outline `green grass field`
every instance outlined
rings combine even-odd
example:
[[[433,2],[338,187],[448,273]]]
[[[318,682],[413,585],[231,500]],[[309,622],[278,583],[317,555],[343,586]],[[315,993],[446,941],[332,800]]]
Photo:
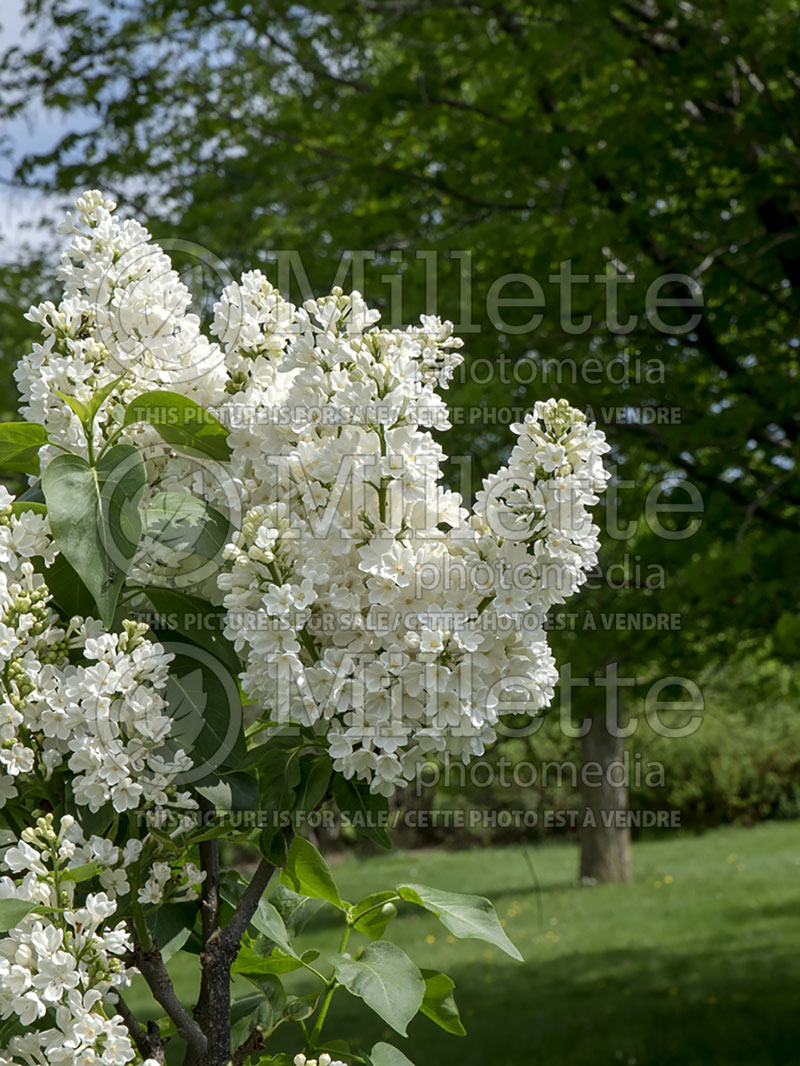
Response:
[[[335,872],[342,894],[351,900],[405,879],[488,896],[527,961],[520,965],[479,941],[454,941],[431,916],[404,909],[388,934],[421,965],[446,970],[457,982],[456,992],[468,1038],[449,1037],[421,1016],[412,1023],[407,1042],[389,1033],[383,1024],[344,992],[339,992],[325,1029],[330,1038],[347,1037],[368,1048],[375,1039],[391,1039],[418,1066],[616,1066],[798,1066],[800,1059],[800,823],[769,823],[750,829],[721,829],[702,836],[675,835],[634,845],[635,884],[581,888],[575,884],[577,857],[574,847],[562,843],[529,850],[539,886],[535,888],[522,851],[515,847],[483,849],[460,853],[416,852],[341,862]],[[302,939],[335,951],[339,934],[322,911]],[[174,977],[191,1001],[194,973],[180,968]],[[138,988],[135,1001],[144,1008],[147,992]]]

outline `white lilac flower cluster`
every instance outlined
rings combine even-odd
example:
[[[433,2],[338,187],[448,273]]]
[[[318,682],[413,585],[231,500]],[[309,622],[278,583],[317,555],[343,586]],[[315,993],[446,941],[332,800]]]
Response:
[[[359,295],[335,293],[298,309],[283,301],[264,277],[253,271],[225,292],[214,323],[232,374],[232,398],[218,409],[231,425],[232,467],[249,507],[229,555],[232,567],[218,579],[227,612],[227,633],[244,659],[243,688],[277,723],[298,722],[325,730],[336,771],[368,781],[373,791],[388,795],[412,779],[420,764],[433,754],[469,760],[493,741],[499,716],[511,708],[534,713],[551,701],[557,674],[542,625],[546,609],[575,591],[596,559],[598,529],[587,516],[606,480],[599,455],[607,448],[602,435],[564,402],[541,403],[522,427],[508,467],[487,480],[472,516],[459,495],[441,486],[442,450],[426,426],[446,427],[447,411],[435,387],[446,385],[461,357],[450,324],[425,316],[420,327],[382,331]],[[227,316],[232,305],[245,310],[232,331]]]
[[[461,359],[451,325],[429,315],[405,330],[381,329],[359,293],[334,293],[295,308],[256,270],[225,288],[215,309],[214,344],[204,339],[168,259],[140,225],[118,221],[100,193],[86,193],[67,227],[76,232],[64,262],[65,298],[57,309],[45,304],[32,314],[43,325],[44,340],[19,369],[28,417],[42,420],[65,446],[79,447],[79,427],[59,391],[87,397],[124,371],[124,380],[103,406],[96,431],[101,440],[116,432],[114,403],[159,384],[193,396],[230,427],[231,460],[224,478],[207,476],[175,458],[156,472],[162,486],[192,492],[230,516],[230,487],[234,485],[241,517],[228,552],[229,567],[203,595],[226,607],[226,631],[243,660],[242,683],[255,708],[275,722],[308,724],[327,737],[336,770],[386,795],[412,779],[420,763],[432,755],[470,760],[495,739],[498,718],[510,709],[534,714],[551,701],[558,674],[542,626],[547,609],[576,591],[595,562],[598,530],[587,513],[607,481],[600,457],[607,447],[602,434],[562,401],[540,403],[517,431],[519,439],[507,467],[486,480],[472,513],[441,482],[444,453],[429,428],[448,428],[447,409],[436,389],[446,386]],[[153,430],[125,429],[128,440]]]
[[[64,794],[63,777],[68,774],[75,808],[95,812],[108,803],[117,814],[139,808],[188,810],[195,802],[175,785],[175,776],[192,764],[186,755],[167,746],[172,725],[165,699],[171,656],[159,645],[144,639],[145,625],[126,621],[121,634],[105,632],[100,622],[76,617],[63,624],[53,607],[45,577],[57,554],[45,516],[28,509],[16,514],[14,497],[0,490],[0,808],[16,800],[60,802]],[[0,876],[0,899],[47,908],[27,915],[0,938],[0,1019],[14,1034],[0,1050],[0,1066],[125,1064],[136,1058],[121,1018],[101,1006],[110,990],[128,981],[119,957],[130,949],[123,925],[107,926],[116,909],[116,897],[131,893],[130,871],[137,869],[138,901],[144,905],[193,898],[203,876],[191,863],[174,870],[167,864],[144,862],[142,841],[131,839],[122,848],[98,834],[86,838],[79,823],[66,814],[55,828],[50,814],[23,831],[2,854],[2,865],[9,875]],[[76,899],[76,880],[71,873],[89,867],[98,877],[102,890]],[[33,559],[44,561],[45,575],[34,572]]]
[[[544,611],[575,593],[586,580],[586,572],[596,565],[599,529],[592,521],[588,509],[599,502],[598,494],[604,491],[610,474],[603,468],[602,455],[610,450],[603,433],[564,400],[538,401],[523,423],[510,427],[519,438],[505,467],[484,479],[482,490],[477,495],[472,526],[483,532],[489,531],[497,543],[504,565],[512,570],[521,553],[535,561],[531,573],[535,599]],[[530,593],[520,592],[519,596],[530,601]]]
[[[145,624],[126,622],[122,634],[104,632],[101,622],[75,617],[65,628],[52,606],[45,579],[27,559],[20,564],[21,582],[10,582],[5,570],[0,568],[0,663],[3,672],[0,687],[0,808],[18,795],[20,788],[49,782],[57,771],[69,771],[75,802],[95,813],[108,802],[119,813],[145,806],[189,808],[194,804],[189,794],[175,790],[174,779],[192,765],[184,751],[171,752],[166,746],[172,727],[165,700],[171,657],[160,645],[144,639]]]
[[[104,892],[90,893],[78,902],[75,880],[68,873],[80,864],[82,833],[71,817],[65,815],[56,831],[50,814],[23,831],[22,839],[6,850],[2,861],[14,876],[0,876],[0,908],[5,900],[35,907],[0,940],[0,1019],[17,1030],[0,1051],[0,1066],[46,1064],[50,1066],[123,1066],[136,1056],[121,1016],[109,1013],[102,1003],[129,981],[122,957],[132,948],[123,922],[111,926],[117,903]]]
[[[5,487],[0,486],[0,569],[9,576],[20,576],[23,561],[41,557],[47,565],[52,564],[56,554],[56,549],[49,534],[49,526],[45,516],[33,510],[25,510],[18,514],[13,513],[14,498]]]
[[[208,405],[225,385],[220,349],[201,333],[199,317],[189,311],[192,295],[173,268],[169,258],[137,220],[120,220],[114,213],[116,204],[92,190],[75,201],[76,214],[68,213],[59,231],[72,236],[57,273],[64,285],[63,297],[57,306],[49,300],[31,308],[26,317],[41,327],[43,337],[19,363],[15,375],[23,400],[22,416],[46,426],[51,440],[79,454],[88,454],[80,418],[64,399],[65,395],[85,404],[102,389],[111,389],[96,420],[93,445],[98,449],[118,428],[114,410],[149,389],[170,388]],[[159,440],[152,430],[139,426],[126,430],[122,438],[145,442]],[[47,445],[39,455],[43,465],[58,451]]]
[[[199,317],[191,311],[192,294],[173,267],[168,256],[136,219],[121,220],[115,213],[116,204],[92,190],[75,201],[76,214],[69,213],[59,230],[72,236],[58,272],[65,288],[58,306],[49,300],[31,308],[26,317],[41,327],[42,338],[20,362],[15,372],[22,399],[21,414],[28,420],[44,425],[52,442],[38,452],[42,471],[62,447],[85,458],[111,442],[135,444],[148,464],[148,488],[143,505],[160,491],[206,494],[208,481],[215,485],[215,496],[223,498],[225,513],[236,512],[235,488],[220,492],[220,464],[193,460],[175,454],[161,439],[157,431],[145,422],[121,425],[126,404],[153,389],[174,391],[207,408],[215,406],[224,395],[228,377],[220,348],[203,334]],[[130,571],[139,584],[174,585],[177,577],[186,585],[201,562],[178,561],[170,547],[145,535]],[[93,422],[91,448],[78,411],[86,409],[94,396],[102,399]],[[201,591],[206,597],[214,589],[213,574]]]

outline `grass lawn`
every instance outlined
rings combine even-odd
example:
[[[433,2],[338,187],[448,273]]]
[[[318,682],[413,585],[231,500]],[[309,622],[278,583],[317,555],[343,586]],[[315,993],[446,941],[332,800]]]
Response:
[[[479,941],[454,941],[433,917],[404,907],[388,937],[407,950],[418,964],[447,971],[457,982],[456,992],[468,1038],[450,1037],[421,1016],[412,1023],[407,1042],[393,1034],[360,1003],[339,991],[326,1024],[328,1036],[355,1039],[366,1049],[377,1039],[391,1039],[418,1066],[616,1066],[799,1066],[800,1050],[800,823],[769,823],[750,829],[721,829],[702,836],[672,835],[634,845],[635,884],[624,886],[576,887],[576,849],[563,843],[528,849],[538,880],[537,890],[520,848],[492,848],[459,853],[413,852],[339,863],[335,871],[342,895],[352,900],[405,879],[488,896],[527,961],[521,965]],[[335,952],[339,936],[325,909],[302,939]],[[195,974],[185,968],[175,972],[175,980],[191,1002]],[[145,1008],[148,992],[140,987],[130,1000]]]

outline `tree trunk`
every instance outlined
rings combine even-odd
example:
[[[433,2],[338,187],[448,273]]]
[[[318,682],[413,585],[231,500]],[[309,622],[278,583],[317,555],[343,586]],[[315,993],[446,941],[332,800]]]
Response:
[[[625,748],[625,738],[612,735],[608,730],[605,715],[594,714],[590,730],[581,739],[582,772],[581,777],[581,797],[583,805],[580,826],[580,878],[584,883],[605,882],[629,882],[632,878],[630,828],[616,825],[616,812],[627,811],[627,790],[622,765]],[[609,776],[608,770],[612,764],[617,764]],[[595,764],[588,775],[587,764]]]

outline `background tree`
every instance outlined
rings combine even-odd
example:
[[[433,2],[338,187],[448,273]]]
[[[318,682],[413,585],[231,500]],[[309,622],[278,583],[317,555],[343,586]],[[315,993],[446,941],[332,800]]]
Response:
[[[602,676],[609,661],[643,681],[660,673],[692,675],[699,664],[748,643],[791,650],[799,625],[783,591],[796,569],[798,406],[796,321],[800,278],[797,2],[665,5],[652,0],[580,3],[330,0],[317,3],[157,0],[66,5],[60,0],[28,0],[27,9],[40,42],[6,57],[1,85],[8,114],[37,98],[75,120],[54,150],[19,162],[18,180],[58,190],[100,184],[132,209],[148,213],[157,234],[189,234],[230,263],[264,261],[278,248],[299,250],[312,290],[329,286],[343,249],[370,249],[365,286],[374,303],[389,294],[381,275],[402,278],[404,317],[426,310],[430,261],[418,251],[439,252],[438,310],[467,324],[468,359],[509,360],[510,380],[467,377],[451,397],[468,415],[453,430],[449,450],[472,455],[476,482],[505,445],[490,412],[556,392],[591,408],[608,430],[618,465],[618,528],[633,520],[629,539],[609,538],[605,564],[621,563],[624,589],[605,586],[593,612],[680,611],[681,629],[631,634],[615,628],[565,632],[575,675]],[[702,314],[687,330],[693,306],[653,314],[651,284],[666,274],[687,275],[702,289]],[[530,274],[541,283],[545,307],[486,309],[487,290],[509,272]],[[702,494],[703,513],[665,516],[653,510],[658,499],[691,504],[683,478]],[[575,712],[597,711],[604,694],[594,685],[575,690]],[[668,424],[640,424],[634,410],[646,406],[675,410]],[[636,567],[664,567],[665,588],[640,587]],[[681,532],[695,516],[703,522],[689,539],[667,539],[663,527]],[[529,285],[509,283],[494,295],[532,299]],[[569,259],[573,274],[607,281],[551,281]],[[661,296],[688,297],[686,285],[663,287]],[[607,862],[584,864],[584,873],[603,877]],[[469,252],[472,284],[467,297],[462,275],[467,262]],[[520,329],[535,313],[544,316],[533,331]],[[485,407],[487,417],[471,420],[472,407]]]

